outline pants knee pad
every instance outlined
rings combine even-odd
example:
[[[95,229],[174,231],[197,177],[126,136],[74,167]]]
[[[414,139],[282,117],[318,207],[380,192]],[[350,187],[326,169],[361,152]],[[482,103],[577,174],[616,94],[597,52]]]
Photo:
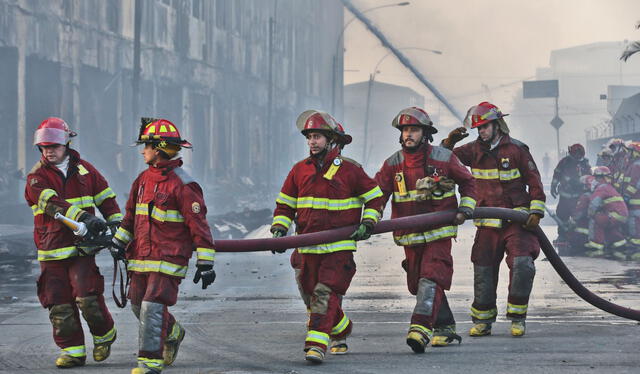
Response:
[[[495,270],[493,266],[484,266],[474,265],[474,302],[480,305],[490,305],[495,304],[496,298]]]
[[[424,278],[420,278],[418,282],[418,290],[416,296],[417,301],[414,310],[414,314],[418,314],[423,315],[430,316],[433,314],[433,310],[437,289],[437,284],[433,281],[429,279]]]
[[[529,297],[531,291],[536,270],[535,269],[535,265],[532,257],[528,256],[519,256],[514,258],[510,291],[510,295],[517,297]]]
[[[100,324],[105,323],[105,319],[102,313],[99,302],[98,296],[88,296],[86,297],[77,297],[75,301],[78,307],[82,313],[83,318],[86,320],[89,325],[96,325]]]
[[[50,308],[49,315],[51,323],[54,328],[54,335],[61,337],[66,337],[70,336],[78,330],[79,321],[76,320],[73,306],[70,304],[62,304],[60,305],[54,305]]]
[[[161,339],[163,323],[163,317],[165,305],[163,304],[153,302],[143,301],[140,308],[139,344],[141,351],[155,352],[161,350]]]
[[[322,314],[326,314],[330,297],[332,290],[331,288],[321,283],[317,283],[313,291],[310,305],[311,313]]]

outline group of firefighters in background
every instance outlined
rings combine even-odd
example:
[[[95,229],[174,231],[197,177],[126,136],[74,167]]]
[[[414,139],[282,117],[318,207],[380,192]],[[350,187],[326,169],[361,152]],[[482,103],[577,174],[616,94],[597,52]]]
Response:
[[[476,206],[511,208],[528,213],[525,225],[497,219],[474,219],[477,231],[471,254],[474,270],[474,299],[470,309],[473,325],[468,334],[477,337],[490,335],[497,316],[496,293],[499,267],[504,257],[510,270],[506,317],[511,320],[511,336],[525,335],[525,323],[540,245],[533,232],[545,212],[545,197],[539,171],[526,145],[510,136],[504,114],[494,105],[485,101],[469,109],[464,126],[453,130],[438,146],[431,144],[437,129],[423,108],[412,107],[401,110],[391,124],[400,131],[400,149],[388,158],[372,179],[357,162],[341,155],[342,148],[353,140],[330,114],[312,109],[299,115],[297,125],[309,145],[309,156],[293,166],[277,198],[271,230],[274,238],[284,237],[293,225],[298,235],[356,224],[357,229],[345,240],[294,249],[290,261],[309,317],[304,345],[305,359],[316,364],[324,360],[326,351],[339,355],[348,353],[347,338],[353,330],[353,322],[342,309],[342,300],[357,269],[353,256],[358,241],[370,238],[390,199],[393,218],[441,211],[456,210],[451,223],[393,232],[394,243],[404,248],[405,258],[402,262],[409,292],[417,297],[405,341],[415,353],[423,353],[428,344],[445,347],[455,340],[461,341],[445,292],[451,288],[453,269],[450,240],[457,236],[457,226],[472,218]],[[164,119],[143,118],[136,144],[145,145],[141,152],[147,167],[133,183],[123,216],[115,200],[115,195],[101,174],[68,145],[74,134],[63,120],[52,117],[42,122],[33,139],[43,156],[28,175],[24,196],[34,212],[34,233],[41,269],[37,292],[43,307],[48,308],[55,342],[63,350],[55,365],[64,368],[84,365],[87,357],[79,313],[88,323],[94,345],[93,360],[105,361],[118,333],[103,298],[104,281],[94,261],[95,251],[79,244],[72,231],[55,218],[56,214],[86,224],[90,236],[100,235],[113,228],[114,235],[110,250],[114,259],[127,261],[131,284],[128,295],[134,315],[140,321],[138,363],[132,374],[157,374],[174,361],[186,331],[168,311],[168,307],[176,304],[179,284],[186,274],[188,262],[194,251],[197,255],[195,282],[201,281],[203,289],[215,281],[215,246],[206,218],[207,211],[201,187],[181,168],[180,149],[192,146],[181,137],[176,125]],[[458,147],[454,145],[469,135],[466,128],[478,129],[478,139]],[[596,181],[606,181],[607,176],[595,174]],[[97,207],[105,220],[95,216]]]
[[[640,260],[640,142],[626,141],[611,138],[597,155],[596,167],[591,168],[582,145],[574,144],[568,148],[568,155],[561,159],[554,171],[550,188],[553,196],[559,198],[555,217],[558,222],[558,237],[555,244],[561,255],[583,255],[591,257],[603,257],[621,260]]]

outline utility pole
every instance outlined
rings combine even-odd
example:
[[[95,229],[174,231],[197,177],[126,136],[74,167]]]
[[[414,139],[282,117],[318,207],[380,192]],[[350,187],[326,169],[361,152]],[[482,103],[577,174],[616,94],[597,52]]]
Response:
[[[140,86],[141,66],[140,60],[141,48],[141,40],[142,6],[143,8],[142,0],[135,0],[134,21],[134,45],[133,68],[132,93],[132,112],[134,123],[138,123],[139,117]]]

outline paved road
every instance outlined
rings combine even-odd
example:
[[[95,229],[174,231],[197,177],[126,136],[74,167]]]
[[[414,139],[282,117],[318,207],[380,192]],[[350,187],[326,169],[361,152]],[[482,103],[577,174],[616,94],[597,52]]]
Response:
[[[302,347],[305,331],[306,314],[293,279],[287,255],[255,254],[219,254],[217,260],[218,279],[211,290],[202,291],[188,279],[183,283],[178,304],[172,311],[188,330],[177,362],[166,373],[429,373],[640,373],[640,358],[638,354],[640,327],[636,322],[624,320],[599,311],[577,298],[560,279],[546,261],[537,260],[538,272],[530,305],[527,336],[513,339],[508,332],[508,321],[500,317],[492,337],[470,338],[466,333],[470,325],[468,310],[472,297],[472,269],[469,258],[474,229],[467,222],[454,246],[455,269],[453,287],[448,296],[463,337],[463,345],[432,349],[422,355],[414,355],[404,341],[414,300],[406,290],[400,263],[403,257],[401,248],[395,246],[388,234],[377,236],[360,245],[356,258],[358,271],[344,303],[345,309],[355,322],[354,335],[349,339],[350,353],[346,356],[329,356],[321,366],[310,366],[303,359]],[[0,373],[60,373],[52,364],[58,352],[51,338],[47,312],[37,304],[33,277],[38,271],[34,264],[34,272],[25,285],[0,284]],[[569,258],[567,262],[590,289],[612,301],[640,309],[640,288],[638,284],[639,264],[577,258]],[[110,359],[103,363],[88,362],[87,366],[67,372],[128,373],[134,364],[137,344],[137,325],[131,311],[117,309],[110,299],[110,304],[118,329],[118,339]],[[499,289],[499,309],[506,309],[506,268],[504,266]],[[103,272],[110,277],[109,255],[102,254]]]

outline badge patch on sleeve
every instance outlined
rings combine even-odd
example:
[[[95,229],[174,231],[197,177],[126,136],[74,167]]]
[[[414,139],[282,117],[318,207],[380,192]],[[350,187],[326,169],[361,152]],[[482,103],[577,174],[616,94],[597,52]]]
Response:
[[[197,214],[200,213],[201,209],[201,207],[199,203],[197,202],[193,202],[191,208],[193,213]]]
[[[30,183],[30,186],[32,186],[37,183],[38,183],[38,182],[37,178],[32,178],[29,183]]]
[[[536,170],[536,166],[534,162],[530,160],[529,162],[528,160],[528,166],[530,170],[534,171]]]

